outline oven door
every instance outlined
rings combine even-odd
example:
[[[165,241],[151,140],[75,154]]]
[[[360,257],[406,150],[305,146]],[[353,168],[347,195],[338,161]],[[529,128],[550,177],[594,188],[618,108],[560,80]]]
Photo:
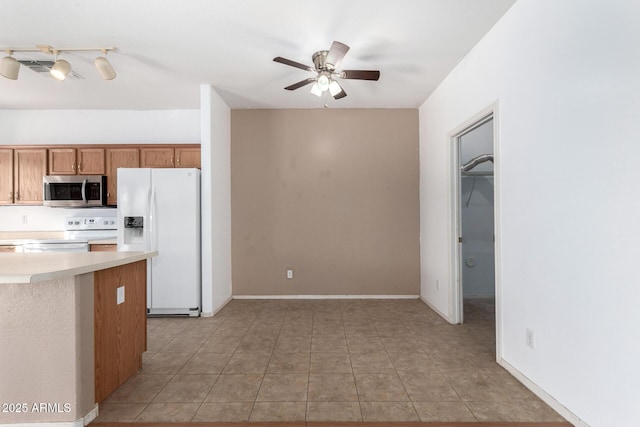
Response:
[[[29,253],[40,252],[89,252],[89,247],[88,242],[30,242],[23,245],[23,252]]]

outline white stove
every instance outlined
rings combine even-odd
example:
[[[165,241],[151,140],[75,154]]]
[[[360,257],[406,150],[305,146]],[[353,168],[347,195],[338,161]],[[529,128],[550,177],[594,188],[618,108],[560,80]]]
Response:
[[[65,230],[64,235],[64,239],[48,239],[32,240],[28,241],[23,244],[23,252],[89,252],[89,241],[94,240],[115,239],[117,234],[116,223],[116,217],[66,217],[64,226]]]

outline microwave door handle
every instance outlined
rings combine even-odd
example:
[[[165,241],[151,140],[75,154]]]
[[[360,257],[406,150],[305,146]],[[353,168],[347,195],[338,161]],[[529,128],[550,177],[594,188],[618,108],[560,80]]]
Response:
[[[86,179],[84,179],[82,183],[81,191],[82,199],[85,205],[86,203],[87,205],[86,190],[86,185],[88,180]]]

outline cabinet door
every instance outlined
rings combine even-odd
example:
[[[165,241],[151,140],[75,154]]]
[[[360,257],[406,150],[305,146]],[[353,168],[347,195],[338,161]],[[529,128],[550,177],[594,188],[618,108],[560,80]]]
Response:
[[[14,171],[13,164],[13,149],[0,149],[0,205],[6,205],[13,204],[14,200],[14,180],[13,175]]]
[[[47,149],[14,149],[14,196],[16,204],[42,204],[43,198],[43,176],[47,174]]]
[[[135,168],[140,167],[140,154],[138,148],[106,148],[106,164],[107,186],[107,203],[110,205],[117,205],[117,169],[121,167],[128,168]]]
[[[115,244],[90,244],[90,251],[93,252],[116,252],[117,250],[117,245]]]
[[[49,175],[72,175],[76,174],[77,165],[76,160],[76,149],[72,148],[49,148]]]
[[[78,174],[85,175],[105,175],[105,148],[77,148],[78,169]]]
[[[187,148],[175,147],[176,167],[183,168],[201,168],[201,148]]]
[[[140,163],[140,167],[145,168],[170,168],[174,167],[174,147],[155,147],[153,148],[140,148],[140,154],[141,158]]]

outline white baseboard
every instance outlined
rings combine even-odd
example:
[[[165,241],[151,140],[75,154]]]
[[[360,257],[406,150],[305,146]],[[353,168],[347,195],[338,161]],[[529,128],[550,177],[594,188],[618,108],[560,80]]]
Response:
[[[15,426],[24,427],[83,427],[87,425],[94,420],[98,415],[98,404],[95,404],[93,408],[83,417],[74,421],[58,422],[38,422],[16,423],[0,423],[0,427],[17,427]]]
[[[518,370],[500,357],[497,361],[497,363],[507,370],[512,375],[517,379],[526,387],[543,401],[576,427],[590,427],[587,423],[582,420],[576,415],[559,402]]]
[[[83,423],[82,427],[86,426],[87,425],[96,419],[99,414],[99,405],[96,403],[89,413],[83,417]]]
[[[418,299],[420,295],[233,295],[232,299]]]
[[[233,298],[234,297],[230,296],[216,309],[212,312],[202,312],[200,313],[201,317],[212,317],[225,307]]]

